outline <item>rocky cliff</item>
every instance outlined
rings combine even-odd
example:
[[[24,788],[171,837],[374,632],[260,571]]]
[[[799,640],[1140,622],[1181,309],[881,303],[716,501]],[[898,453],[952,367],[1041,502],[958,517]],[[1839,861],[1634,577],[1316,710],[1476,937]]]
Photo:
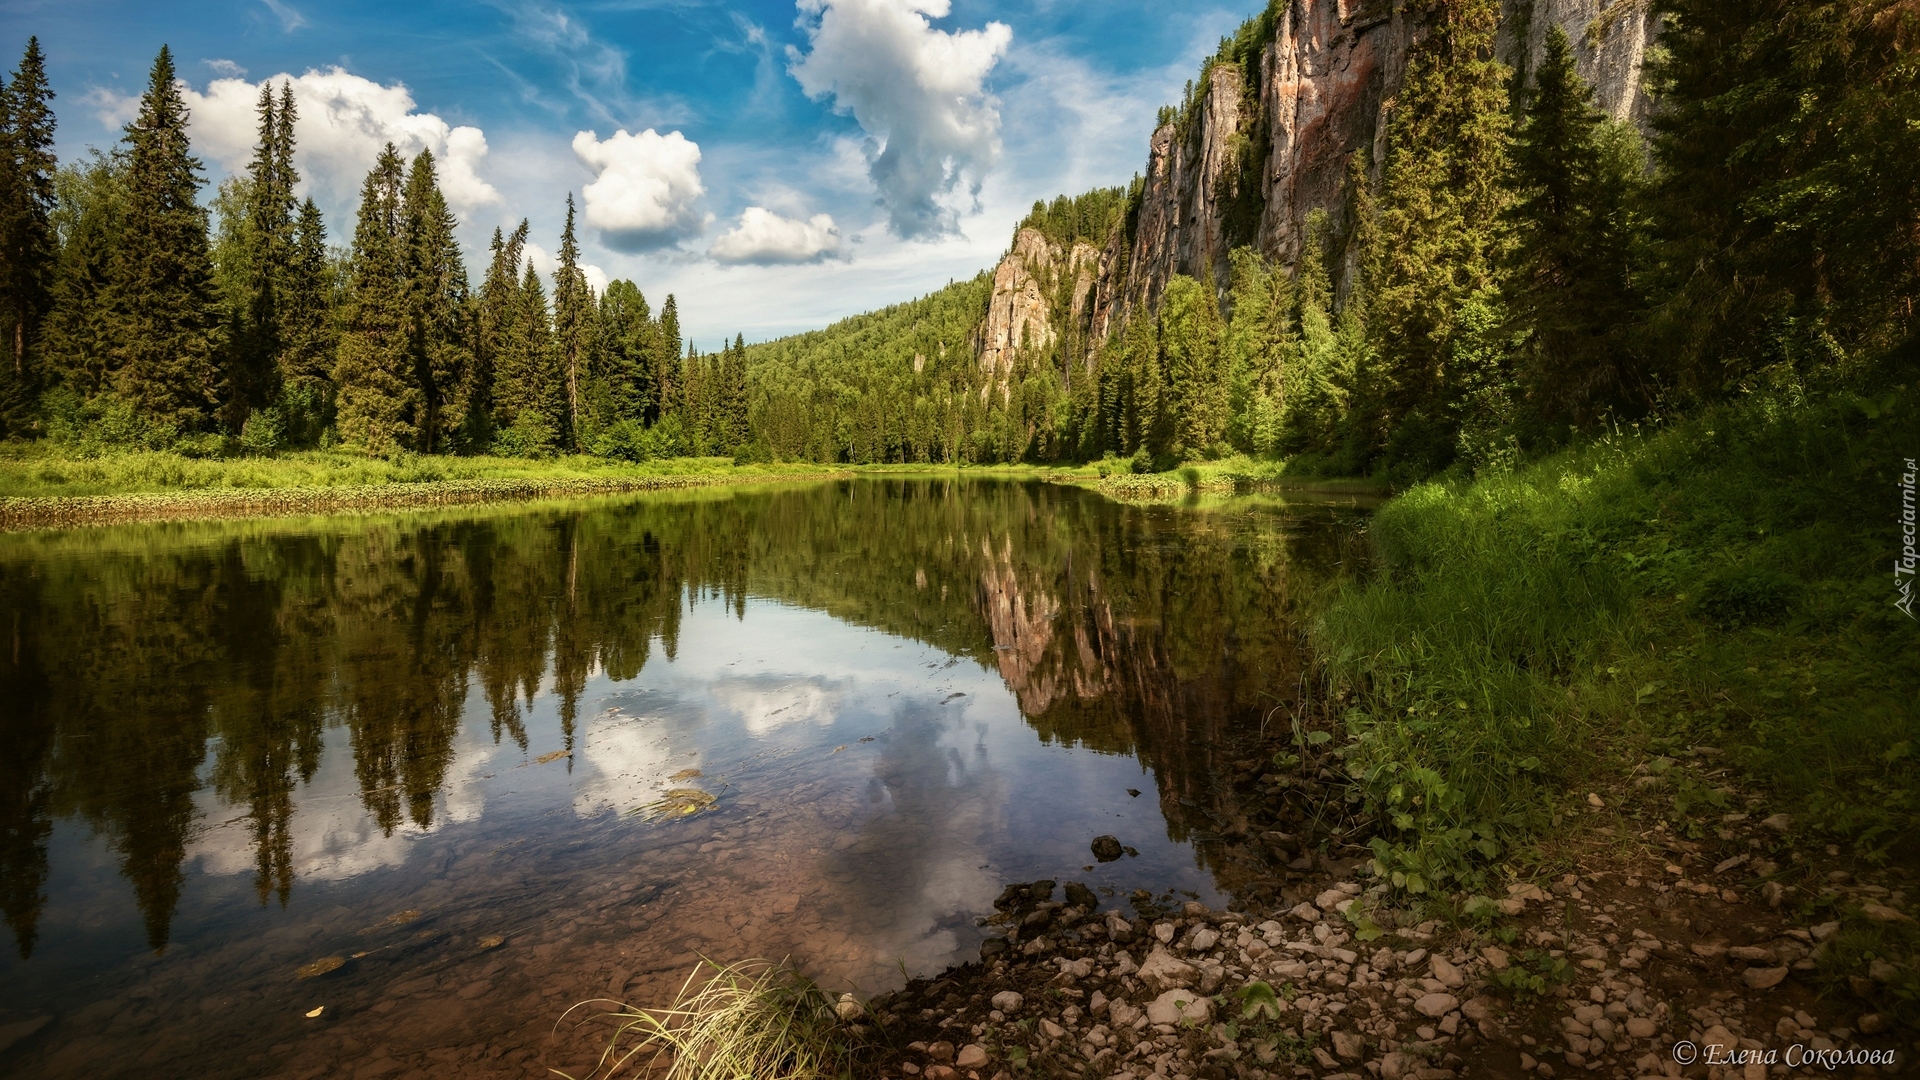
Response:
[[[995,272],[994,298],[977,338],[981,366],[1005,375],[1018,348],[1045,349],[1069,335],[1082,361],[1135,311],[1153,311],[1174,274],[1211,278],[1225,299],[1231,248],[1245,243],[1291,268],[1305,246],[1308,216],[1320,209],[1339,227],[1344,217],[1348,169],[1355,150],[1370,149],[1375,168],[1384,156],[1385,119],[1404,72],[1408,52],[1426,30],[1417,6],[1397,0],[1275,0],[1270,36],[1248,57],[1210,59],[1188,104],[1152,134],[1131,229],[1117,227],[1103,251],[1081,243],[1066,251],[1035,230],[1023,229]],[[1561,26],[1575,44],[1580,72],[1595,88],[1599,106],[1614,118],[1644,124],[1651,108],[1642,84],[1643,64],[1658,27],[1647,0],[1504,0],[1497,47],[1523,87],[1542,56],[1549,27]]]

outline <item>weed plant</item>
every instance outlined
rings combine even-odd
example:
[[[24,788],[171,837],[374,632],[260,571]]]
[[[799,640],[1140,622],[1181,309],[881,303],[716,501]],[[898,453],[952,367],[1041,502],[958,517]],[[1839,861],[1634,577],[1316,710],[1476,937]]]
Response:
[[[592,1012],[601,1002],[581,1003],[568,1012],[584,1011],[613,1023],[615,1030],[589,1077],[647,1075],[666,1080],[831,1080],[851,1073],[855,1047],[828,994],[785,962],[754,960],[725,965],[703,960],[693,971],[671,1005],[663,1009],[643,1009],[619,1004],[613,1011]]]

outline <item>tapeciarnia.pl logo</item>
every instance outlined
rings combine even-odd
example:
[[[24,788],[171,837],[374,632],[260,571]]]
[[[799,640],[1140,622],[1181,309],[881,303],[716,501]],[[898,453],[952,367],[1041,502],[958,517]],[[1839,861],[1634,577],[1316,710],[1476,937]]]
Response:
[[[1913,587],[1917,561],[1920,557],[1916,552],[1916,516],[1915,493],[1916,473],[1920,471],[1914,458],[1905,458],[1900,483],[1902,503],[1900,517],[1902,532],[1901,554],[1894,564],[1894,577],[1898,597],[1893,604],[1911,618],[1916,618],[1913,608]]]

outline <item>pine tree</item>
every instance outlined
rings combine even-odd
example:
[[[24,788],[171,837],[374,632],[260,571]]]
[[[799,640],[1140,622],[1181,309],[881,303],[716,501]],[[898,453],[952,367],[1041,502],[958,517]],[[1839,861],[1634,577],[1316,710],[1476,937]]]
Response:
[[[52,305],[56,255],[52,216],[55,204],[53,139],[56,122],[48,102],[53,99],[37,37],[30,37],[20,64],[11,81],[0,88],[0,249],[6,254],[0,265],[0,345],[8,361],[0,367],[0,437],[22,434],[30,423],[28,415],[40,379],[34,359],[43,323]]]
[[[463,258],[454,234],[455,220],[438,186],[433,156],[424,149],[413,161],[403,197],[402,241],[405,246],[409,341],[415,379],[424,408],[418,446],[424,452],[444,452],[462,448],[463,434],[471,428],[467,412],[475,406],[475,389],[468,370],[473,364],[468,318],[468,283]]]
[[[1411,50],[1404,82],[1388,122],[1387,155],[1376,206],[1364,227],[1363,274],[1369,284],[1368,323],[1379,339],[1384,361],[1369,419],[1377,446],[1391,433],[1400,454],[1431,468],[1444,465],[1453,442],[1446,413],[1450,394],[1447,345],[1462,303],[1495,287],[1504,231],[1493,227],[1507,203],[1506,150],[1508,127],[1507,68],[1493,58],[1499,0],[1433,0],[1431,33]]]
[[[302,202],[287,272],[283,303],[279,305],[282,347],[279,354],[279,377],[288,441],[295,446],[315,446],[333,422],[336,397],[333,376],[337,344],[333,324],[333,283],[323,218],[311,197]]]
[[[1557,26],[1548,35],[1544,58],[1512,152],[1515,202],[1510,211],[1516,239],[1506,276],[1509,317],[1525,335],[1520,376],[1532,399],[1532,408],[1544,420],[1591,424],[1606,409],[1624,407],[1639,389],[1622,330],[1639,316],[1632,285],[1636,236],[1640,227],[1632,207],[1641,169],[1636,137],[1625,131],[1626,153],[1609,145],[1607,119],[1592,105],[1593,92],[1575,72],[1571,42]]]
[[[559,250],[559,263],[554,275],[554,298],[553,313],[555,344],[566,385],[567,417],[562,427],[568,445],[581,445],[583,414],[581,390],[593,348],[596,310],[592,293],[579,263],[579,246],[576,239],[574,202],[570,192],[567,201],[567,213]]]
[[[335,372],[338,431],[343,442],[373,453],[390,453],[415,446],[422,404],[410,347],[403,220],[404,162],[389,142],[364,182],[351,256],[351,292]]]
[[[183,432],[210,429],[227,386],[218,362],[225,344],[208,246],[207,214],[197,201],[200,164],[189,152],[188,113],[178,90],[171,52],[163,46],[154,64],[136,119],[125,128],[128,154],[122,234],[114,254],[111,281],[115,389],[151,421]]]

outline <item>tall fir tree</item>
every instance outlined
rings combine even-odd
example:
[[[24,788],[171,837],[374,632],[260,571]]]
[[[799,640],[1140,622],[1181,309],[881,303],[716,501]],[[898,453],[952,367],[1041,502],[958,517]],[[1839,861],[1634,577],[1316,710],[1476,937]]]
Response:
[[[405,248],[409,346],[423,410],[418,437],[422,452],[446,452],[466,448],[463,436],[471,427],[467,413],[478,404],[469,371],[473,364],[468,306],[469,288],[463,258],[454,233],[456,222],[438,185],[433,155],[424,149],[413,161],[403,197],[402,242]]]
[[[122,227],[111,270],[114,388],[149,420],[184,433],[211,430],[228,384],[219,362],[225,346],[221,307],[214,284],[205,209],[199,204],[200,162],[190,153],[187,109],[180,93],[171,52],[164,45],[155,61],[136,119],[125,128],[127,159]]]
[[[723,380],[726,396],[726,410],[728,418],[726,449],[734,452],[751,440],[747,378],[747,353],[743,335],[737,333],[733,346],[726,356]]]
[[[1212,285],[1178,274],[1169,284],[1161,304],[1161,346],[1166,357],[1167,405],[1174,419],[1171,449],[1185,457],[1209,454],[1225,434],[1229,388],[1222,358],[1220,319]]]
[[[662,305],[656,331],[654,335],[651,379],[654,396],[651,419],[655,421],[679,410],[681,395],[681,367],[682,341],[675,296],[669,293]]]
[[[587,419],[583,411],[582,382],[586,378],[594,344],[596,307],[591,289],[579,264],[579,247],[575,232],[575,209],[573,199],[569,192],[565,222],[559,250],[559,262],[554,275],[553,319],[555,344],[566,387],[567,415],[563,430],[568,446],[581,446],[583,418]]]
[[[315,446],[333,424],[336,394],[333,376],[337,345],[333,313],[335,289],[322,214],[310,197],[301,205],[282,303],[278,305],[282,347],[279,354],[279,378],[288,440],[295,446]]]
[[[598,423],[604,426],[626,420],[646,425],[653,402],[652,383],[654,325],[646,297],[630,280],[611,281],[599,301],[600,336],[596,348],[598,363],[596,378],[602,396]]]
[[[1509,210],[1515,236],[1504,287],[1509,317],[1523,336],[1518,376],[1530,400],[1530,411],[1546,422],[1591,425],[1607,412],[1646,403],[1646,395],[1624,331],[1638,316],[1633,280],[1639,223],[1634,206],[1641,169],[1637,137],[1620,131],[1609,145],[1607,120],[1593,105],[1593,90],[1577,75],[1571,41],[1557,25],[1549,31],[1543,58],[1511,152],[1515,201]]]
[[[337,424],[341,441],[372,453],[389,453],[415,446],[422,407],[411,348],[403,222],[404,161],[391,143],[386,145],[364,182],[351,255],[351,291],[334,376],[337,393]]]
[[[1411,49],[1405,76],[1388,121],[1387,150],[1377,201],[1362,228],[1368,323],[1379,340],[1384,369],[1374,374],[1366,437],[1378,447],[1393,439],[1392,454],[1435,469],[1451,458],[1453,442],[1450,399],[1449,342],[1463,303],[1496,287],[1505,231],[1494,227],[1508,200],[1506,153],[1509,126],[1506,67],[1493,57],[1499,0],[1429,0],[1430,34]]]
[[[278,400],[284,375],[282,354],[286,340],[291,268],[297,248],[295,188],[300,179],[293,163],[295,109],[290,83],[284,83],[277,101],[271,84],[263,82],[256,108],[258,131],[256,148],[245,177],[244,202],[247,222],[243,288],[233,358],[234,394],[229,404],[230,421],[237,429],[251,409],[269,407]]]
[[[515,454],[546,454],[560,447],[564,435],[561,425],[566,409],[566,392],[554,345],[550,313],[540,278],[529,259],[517,289],[510,331],[503,342],[495,375],[495,424],[506,440],[504,448]]]
[[[111,274],[123,224],[126,162],[124,153],[104,154],[96,150],[88,160],[61,168],[56,176],[56,208],[53,221],[60,246],[53,279],[53,305],[44,328],[45,381],[82,402],[111,390],[116,336],[112,309]]]
[[[37,37],[30,37],[18,69],[0,91],[0,252],[0,350],[7,360],[0,367],[0,438],[28,433],[31,425],[30,413],[40,380],[36,360],[43,323],[52,305],[57,250],[52,224],[55,196],[54,178],[57,165],[53,144],[56,121],[49,104],[53,97]]]
[[[497,384],[505,355],[515,347],[516,328],[521,307],[518,275],[530,226],[524,218],[507,237],[496,227],[490,243],[490,262],[482,284],[473,328],[474,362],[468,381],[468,444],[478,449],[490,449],[502,415]]]

